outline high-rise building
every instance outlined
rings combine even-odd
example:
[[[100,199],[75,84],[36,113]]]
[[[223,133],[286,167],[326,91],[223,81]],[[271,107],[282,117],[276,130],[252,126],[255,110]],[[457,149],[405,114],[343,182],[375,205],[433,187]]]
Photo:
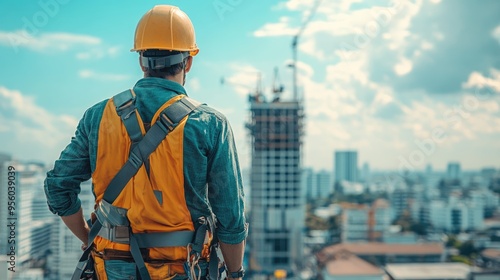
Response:
[[[343,204],[342,207],[342,228],[341,239],[343,243],[348,242],[367,241],[369,236],[369,215],[370,209],[368,205],[354,204]]]
[[[386,200],[380,199],[373,202],[372,206],[361,204],[352,204],[346,203],[342,204],[342,231],[341,236],[342,242],[374,241],[382,241],[384,235],[391,225],[391,215],[392,210],[389,204]]]
[[[414,189],[410,189],[407,187],[402,187],[395,189],[390,195],[390,197],[391,205],[394,211],[393,214],[394,214],[393,218],[396,218],[400,216],[406,211],[410,211],[411,209],[411,201],[415,200],[416,194],[415,190]]]
[[[370,179],[370,167],[369,163],[365,162],[362,167],[361,174],[361,178],[364,182],[368,182]]]
[[[280,101],[276,99],[272,102],[261,101],[259,97],[250,97],[250,104],[251,117],[247,126],[250,132],[252,152],[251,169],[251,232],[249,236],[250,246],[250,271],[256,274],[269,275],[279,268],[295,274],[302,264],[303,236],[305,207],[303,194],[301,190],[301,147],[303,108],[302,103],[296,100],[288,102]]]
[[[305,198],[306,198],[306,202],[311,200],[317,198],[317,192],[316,188],[317,184],[316,181],[316,177],[313,169],[311,168],[304,168],[302,172],[302,192]]]
[[[483,215],[484,209],[483,205],[479,204],[477,200],[474,199],[470,200],[464,200],[458,197],[452,196],[446,201],[433,201],[430,203],[429,212],[430,222],[436,230],[442,230],[455,233],[468,230],[482,230],[484,227],[484,217]]]
[[[81,242],[64,224],[59,218],[55,217],[51,225],[50,246],[52,253],[49,259],[49,264],[48,266],[51,270],[51,279],[70,279],[82,254],[81,247]],[[90,214],[93,210],[94,200],[90,180],[81,184],[81,192],[79,196],[85,216],[89,218]]]
[[[0,199],[0,221],[6,222],[8,217],[8,211],[6,211],[8,206],[8,190],[8,168],[11,158],[9,155],[0,153],[0,194],[1,192]],[[0,235],[2,238],[0,238],[0,255],[7,255],[7,238],[3,238],[7,236],[8,236],[8,226],[0,226]]]
[[[47,240],[50,228],[47,223],[47,221],[34,219],[34,210],[33,205],[35,198],[43,194],[43,188],[44,170],[43,165],[31,163],[22,163],[11,160],[11,158],[5,155],[0,155],[0,190],[5,195],[0,195],[0,217],[6,222],[15,224],[12,228],[7,225],[0,227],[0,235],[5,238],[0,239],[0,246],[2,251],[2,255],[11,254],[15,254],[15,265],[16,273],[10,275],[11,279],[43,279],[43,271],[39,268],[34,268],[33,264],[42,259],[49,249]],[[6,209],[8,205],[14,206],[13,211]]]
[[[358,155],[357,151],[335,151],[335,158],[334,162],[335,174],[335,182],[347,181],[350,182],[358,182]]]
[[[302,171],[302,191],[305,196],[306,201],[313,199],[326,198],[332,193],[333,189],[332,181],[330,172],[325,171],[323,170],[318,172],[314,172],[312,168],[307,168]]]
[[[325,170],[322,170],[316,173],[316,180],[318,192],[318,196],[322,198],[326,198],[327,197],[332,193],[333,189],[333,187],[331,177],[331,173]]]
[[[17,190],[18,214],[18,242],[18,260],[22,263],[32,260],[41,256],[48,250],[48,243],[42,241],[48,237],[46,236],[48,225],[43,220],[35,221],[33,217],[34,213],[33,204],[36,197],[42,195],[43,185],[43,181],[45,177],[44,169],[43,165],[31,163],[19,163],[15,165],[17,171],[17,175],[19,183]]]
[[[456,162],[449,162],[447,168],[447,178],[450,179],[460,179],[461,177],[461,168],[460,163]]]

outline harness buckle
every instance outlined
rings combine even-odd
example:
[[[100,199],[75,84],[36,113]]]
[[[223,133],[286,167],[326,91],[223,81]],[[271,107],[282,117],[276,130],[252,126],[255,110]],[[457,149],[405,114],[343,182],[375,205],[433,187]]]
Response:
[[[165,114],[161,114],[161,123],[165,125],[169,131],[171,131],[173,130],[175,125],[173,121]]]
[[[114,241],[118,243],[127,244],[129,243],[130,239],[129,227],[125,226],[114,226],[113,229]]]
[[[135,100],[135,97],[122,104],[116,108],[117,111],[120,116],[121,114],[121,112],[125,109],[133,105]]]

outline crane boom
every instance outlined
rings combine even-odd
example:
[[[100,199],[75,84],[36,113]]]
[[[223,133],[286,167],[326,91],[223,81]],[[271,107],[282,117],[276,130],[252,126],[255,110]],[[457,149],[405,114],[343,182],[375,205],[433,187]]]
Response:
[[[293,96],[294,100],[298,100],[297,78],[297,49],[298,41],[300,37],[305,30],[307,26],[312,19],[316,13],[320,5],[322,0],[316,0],[314,5],[312,8],[310,13],[307,18],[302,25],[298,32],[293,38],[292,44],[293,58]]]

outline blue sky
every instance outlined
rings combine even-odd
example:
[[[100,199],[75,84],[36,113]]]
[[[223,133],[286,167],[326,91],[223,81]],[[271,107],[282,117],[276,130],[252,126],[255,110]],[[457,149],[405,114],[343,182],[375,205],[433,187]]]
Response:
[[[372,168],[393,169],[404,166],[414,169],[423,169],[428,162],[436,169],[444,169],[448,161],[460,161],[465,169],[476,169],[486,166],[500,167],[500,64],[500,2],[494,0],[482,1],[480,5],[472,1],[405,0],[397,1],[323,0],[316,15],[303,34],[299,46],[299,83],[304,93],[306,113],[306,129],[304,151],[304,165],[331,171],[334,151],[338,149],[355,149],[359,151],[360,162],[369,162]],[[195,27],[200,51],[188,76],[187,88],[190,95],[222,111],[232,122],[243,167],[249,166],[250,150],[244,124],[248,118],[247,89],[255,88],[257,73],[262,74],[264,88],[268,93],[272,85],[274,67],[278,67],[281,81],[289,92],[291,85],[291,71],[286,67],[291,57],[291,40],[313,4],[313,0],[284,0],[262,1],[237,0],[183,1],[137,1],[11,0],[0,2],[0,151],[11,153],[19,159],[52,162],[73,135],[76,124],[86,108],[125,89],[132,87],[142,74],[138,66],[137,54],[128,51],[132,46],[135,27],[141,16],[157,3],[177,5],[189,15]],[[221,76],[230,83],[220,85]]]

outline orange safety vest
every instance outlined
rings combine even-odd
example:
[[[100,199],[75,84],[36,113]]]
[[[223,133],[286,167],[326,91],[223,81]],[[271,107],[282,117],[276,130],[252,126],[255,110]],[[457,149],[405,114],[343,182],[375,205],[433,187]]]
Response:
[[[132,233],[150,233],[188,231],[194,231],[195,227],[185,200],[183,162],[183,131],[188,117],[186,115],[149,156],[149,175],[144,163],[114,201],[113,206],[125,209]],[[128,160],[132,143],[122,119],[117,112],[117,106],[111,98],[105,107],[99,129],[96,167],[92,177],[97,206],[100,203],[107,188],[114,177]],[[141,251],[148,271],[152,279],[167,279],[177,274],[185,274],[183,266],[188,258],[188,251],[185,246],[173,247],[149,248]],[[94,248],[92,254],[94,258],[96,273],[99,279],[107,279],[105,269],[104,260],[114,253],[129,253],[130,245],[112,241],[98,235],[94,240]],[[166,102],[155,114],[152,121],[152,125],[157,121],[162,111],[175,102],[185,96],[179,95]],[[209,255],[209,246],[212,234],[207,231],[201,258],[206,260]],[[144,126],[139,114],[135,111],[142,136],[146,133]]]

